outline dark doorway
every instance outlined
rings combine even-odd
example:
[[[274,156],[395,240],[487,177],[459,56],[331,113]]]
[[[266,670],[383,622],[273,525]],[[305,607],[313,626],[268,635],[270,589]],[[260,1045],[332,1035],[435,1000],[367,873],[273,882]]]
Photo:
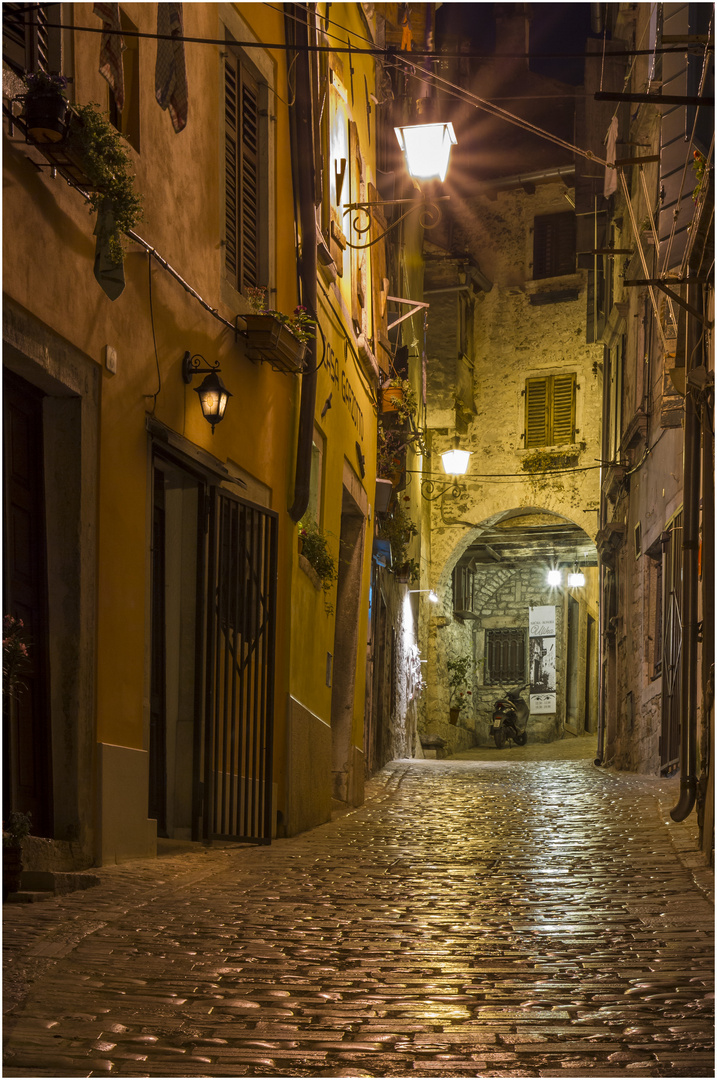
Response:
[[[3,380],[4,457],[4,613],[22,620],[30,657],[15,696],[5,695],[3,701],[3,814],[13,809],[32,814],[32,833],[46,836],[53,836],[52,787],[52,751],[47,679],[47,585],[43,453],[43,394],[20,377],[5,370]]]
[[[179,839],[225,839],[270,843],[272,832],[273,697],[277,539],[277,515],[234,497],[174,459],[155,454],[153,498],[149,814],[157,820],[158,835]]]
[[[365,519],[363,512],[345,485],[343,491],[338,573],[334,651],[334,678],[331,719],[332,735],[332,762],[333,796],[340,801],[355,803],[358,796],[354,789],[354,783],[363,782],[363,777],[354,776],[353,727],[353,708],[356,671]]]
[[[595,709],[596,701],[597,643],[594,618],[588,614],[586,629],[586,660],[584,725],[585,731],[591,733],[595,732],[597,727]]]

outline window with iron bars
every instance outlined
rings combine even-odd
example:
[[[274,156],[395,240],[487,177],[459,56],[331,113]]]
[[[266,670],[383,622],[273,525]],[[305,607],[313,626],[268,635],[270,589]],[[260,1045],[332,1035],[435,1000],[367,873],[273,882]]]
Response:
[[[485,630],[485,660],[484,671],[485,685],[498,685],[505,686],[524,682],[526,675],[526,632],[524,628],[501,628]]]

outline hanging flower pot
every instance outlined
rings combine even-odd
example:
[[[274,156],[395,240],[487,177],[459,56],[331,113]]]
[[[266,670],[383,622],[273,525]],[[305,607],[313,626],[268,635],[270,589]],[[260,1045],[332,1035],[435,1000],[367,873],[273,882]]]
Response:
[[[381,389],[381,411],[385,413],[392,412],[398,412],[401,404],[403,403],[404,395],[402,387],[398,386],[386,386]]]
[[[449,711],[449,721],[452,725],[456,725],[458,721],[460,714],[460,709],[452,707]]]
[[[24,96],[24,119],[28,137],[33,142],[39,144],[56,144],[64,142],[67,135],[69,115],[69,104],[65,96],[66,79],[59,75],[51,75],[41,71],[26,76],[27,92]]]
[[[248,347],[247,354],[251,360],[266,361],[281,370],[294,373],[302,372],[307,345],[294,336],[288,326],[273,315],[254,312],[243,316],[246,322]]]
[[[46,143],[58,144],[64,141],[67,135],[67,123],[69,106],[67,100],[55,94],[38,94],[27,97],[24,114],[28,137],[34,142],[39,144]]]

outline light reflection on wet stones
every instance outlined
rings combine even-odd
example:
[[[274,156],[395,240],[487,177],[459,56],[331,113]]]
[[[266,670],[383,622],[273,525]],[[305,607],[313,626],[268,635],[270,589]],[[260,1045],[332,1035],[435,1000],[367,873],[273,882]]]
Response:
[[[650,790],[633,778],[598,771],[588,762],[519,762],[500,768],[467,761],[395,763],[370,784],[366,806],[325,827],[263,849],[231,849],[163,860],[161,886],[143,866],[115,869],[123,901],[106,886],[54,902],[67,919],[101,918],[105,929],[89,935],[48,970],[8,1033],[6,1075],[46,1075],[51,1062],[74,1063],[80,1076],[91,1054],[93,1070],[129,1076],[206,1075],[379,1077],[432,1076],[712,1075],[711,905],[675,852]],[[202,878],[191,879],[201,857]]]

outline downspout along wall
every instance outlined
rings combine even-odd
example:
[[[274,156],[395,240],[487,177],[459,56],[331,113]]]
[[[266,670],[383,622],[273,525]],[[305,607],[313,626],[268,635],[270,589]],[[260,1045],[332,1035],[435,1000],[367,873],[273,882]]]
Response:
[[[301,240],[300,270],[301,302],[316,318],[317,302],[317,271],[314,154],[314,132],[311,91],[312,83],[309,46],[308,10],[295,5],[285,5],[285,22],[287,43],[295,43],[298,50],[294,55],[296,95],[295,108],[290,111],[293,121],[291,125],[292,159],[298,191]],[[294,501],[289,512],[293,521],[299,521],[307,509],[309,499],[317,373],[316,345],[319,338],[312,338],[309,343],[306,368],[302,380],[294,494]]]

